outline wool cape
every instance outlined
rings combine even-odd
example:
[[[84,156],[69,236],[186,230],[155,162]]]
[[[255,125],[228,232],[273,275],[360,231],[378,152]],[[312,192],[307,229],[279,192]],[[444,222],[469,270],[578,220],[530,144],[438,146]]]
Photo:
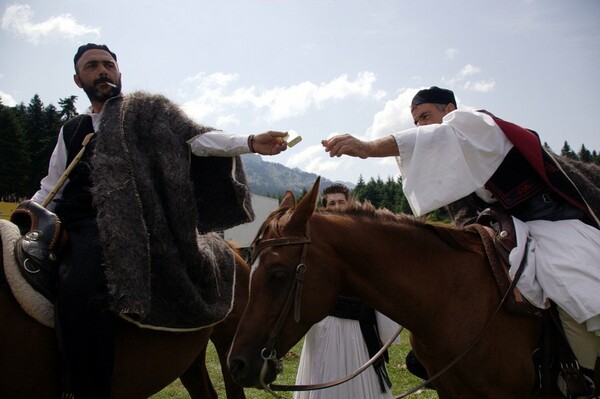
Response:
[[[125,318],[143,327],[184,331],[206,327],[224,319],[232,308],[235,271],[233,251],[217,232],[255,219],[240,157],[192,157],[187,141],[196,136],[215,129],[197,124],[183,114],[178,107],[163,96],[138,92],[113,98],[105,103],[92,161],[92,193],[103,252],[103,259],[112,309]]]

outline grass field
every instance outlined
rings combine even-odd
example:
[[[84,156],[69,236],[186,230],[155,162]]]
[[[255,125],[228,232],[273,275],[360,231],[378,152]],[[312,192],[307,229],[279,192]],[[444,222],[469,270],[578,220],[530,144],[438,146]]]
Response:
[[[12,213],[16,208],[18,205],[18,203],[8,202],[2,202],[4,201],[0,202],[0,218],[2,219],[9,220]]]
[[[388,365],[388,371],[393,384],[392,391],[394,395],[399,395],[416,386],[421,380],[413,376],[406,369],[404,363],[405,356],[409,349],[408,340],[405,331],[401,336],[401,344],[390,347],[390,362]],[[284,357],[284,371],[278,378],[276,382],[279,384],[294,384],[302,346],[302,340]],[[207,365],[211,378],[220,398],[226,398],[225,390],[220,372],[220,367],[216,353],[212,344],[209,344],[209,348],[207,352]],[[191,398],[181,383],[178,380],[150,398],[155,399],[186,399]],[[274,397],[267,392],[256,389],[246,389],[245,394],[248,399],[269,399]],[[420,390],[412,396],[424,399],[437,398],[435,391],[429,390]],[[292,392],[280,392],[279,394],[286,398],[293,398]]]

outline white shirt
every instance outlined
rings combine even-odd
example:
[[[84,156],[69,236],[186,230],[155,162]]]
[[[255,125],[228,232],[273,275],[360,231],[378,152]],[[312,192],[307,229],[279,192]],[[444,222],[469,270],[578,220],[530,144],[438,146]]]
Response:
[[[251,152],[247,144],[248,136],[244,136],[218,131],[212,131],[197,136],[189,140],[190,150],[194,155],[206,157],[211,156],[229,157]],[[58,137],[57,143],[54,149],[49,162],[48,173],[41,181],[40,188],[31,198],[34,202],[41,203],[46,199],[67,168],[67,149],[63,137],[63,129],[61,128]],[[102,116],[102,111],[99,113],[94,113],[90,106],[86,112],[92,119],[94,130],[98,133]],[[62,196],[62,191],[68,182],[68,178],[55,195],[54,199],[60,199]],[[51,201],[47,208],[53,211],[55,207],[55,203]]]
[[[462,198],[483,188],[513,146],[490,116],[481,112],[455,111],[446,115],[441,124],[428,125],[410,129],[394,134],[399,151],[398,163],[402,177],[403,191],[412,210],[416,215],[422,215]]]
[[[485,113],[456,110],[445,116],[442,123],[410,129],[394,134],[399,151],[398,163],[402,177],[404,192],[413,212],[419,216],[467,196],[474,192],[489,202],[491,198],[485,198],[483,187],[497,169],[513,146],[490,116]],[[524,223],[516,220],[519,231],[523,232],[518,242],[519,246],[511,254],[511,276],[522,258],[513,256],[518,252],[527,257],[526,266],[517,286],[526,298],[537,307],[545,308],[550,300],[554,301],[579,323],[587,322],[588,330],[600,336],[600,329],[597,324],[600,311],[600,230],[577,220],[545,221],[531,221]],[[524,244],[527,240],[529,244],[526,254]]]

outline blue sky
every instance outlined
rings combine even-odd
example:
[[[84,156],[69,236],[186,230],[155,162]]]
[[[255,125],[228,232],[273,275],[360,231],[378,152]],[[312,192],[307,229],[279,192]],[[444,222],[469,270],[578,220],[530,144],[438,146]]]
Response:
[[[356,182],[361,174],[365,179],[398,175],[394,159],[329,158],[320,145],[322,139],[337,133],[350,133],[366,139],[381,137],[412,126],[409,108],[410,100],[418,89],[435,85],[454,89],[461,109],[487,109],[500,117],[533,129],[557,152],[566,140],[576,152],[584,143],[588,149],[600,151],[600,134],[598,125],[600,82],[600,1],[594,0],[411,1],[391,0],[300,0],[296,1],[252,0],[205,1],[201,0],[109,0],[102,2],[71,0],[0,2],[0,95],[5,106],[28,101],[37,93],[45,104],[57,104],[59,99],[78,94],[77,105],[81,113],[90,103],[73,82],[72,59],[78,45],[89,42],[105,43],[117,54],[125,93],[140,90],[164,94],[180,105],[197,122],[244,135],[268,130],[296,130],[305,138],[300,144],[268,160],[315,173],[333,180]]]

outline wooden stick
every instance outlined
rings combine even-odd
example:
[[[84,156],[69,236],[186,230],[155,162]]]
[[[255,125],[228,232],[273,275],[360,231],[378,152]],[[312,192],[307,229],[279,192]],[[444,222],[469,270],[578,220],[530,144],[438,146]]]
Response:
[[[77,164],[83,155],[86,147],[89,142],[94,134],[95,133],[90,133],[85,136],[83,140],[81,149],[63,173],[45,200],[40,204],[45,208],[50,203],[58,191],[62,186],[68,177],[71,172]]]

